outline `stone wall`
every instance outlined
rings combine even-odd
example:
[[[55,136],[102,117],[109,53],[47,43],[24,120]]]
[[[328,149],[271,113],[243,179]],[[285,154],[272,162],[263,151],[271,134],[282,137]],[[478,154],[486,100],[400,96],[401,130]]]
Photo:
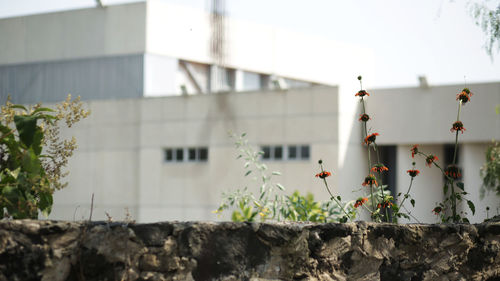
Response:
[[[469,225],[397,225],[360,222],[341,224],[288,224],[169,222],[149,224],[136,224],[97,222],[88,223],[41,221],[5,221],[0,221],[0,280],[55,280],[252,280],[449,280],[500,280],[500,223]]]

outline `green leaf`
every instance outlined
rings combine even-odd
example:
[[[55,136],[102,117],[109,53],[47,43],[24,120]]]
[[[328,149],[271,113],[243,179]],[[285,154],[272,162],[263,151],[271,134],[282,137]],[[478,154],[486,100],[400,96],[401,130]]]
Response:
[[[415,200],[413,199],[411,199],[410,202],[411,203],[414,208],[415,206]]]
[[[42,214],[46,217],[48,217],[51,211],[51,208],[53,204],[53,199],[52,194],[48,193],[40,193],[39,195],[40,199],[39,204],[39,208],[42,212]]]
[[[473,216],[475,213],[475,206],[473,202],[469,200],[467,200],[467,205],[468,203],[469,208],[472,212]]]
[[[36,155],[40,155],[42,151],[42,147],[43,133],[42,131],[38,126],[34,135],[32,147]]]
[[[42,169],[41,163],[39,158],[36,155],[32,149],[31,148],[27,150],[27,153],[25,153],[22,159],[22,168],[29,173],[33,175],[30,176],[37,175],[38,175]]]
[[[6,170],[10,176],[14,179],[17,179],[20,171],[22,169],[19,167],[13,171],[11,171],[8,169],[6,169]]]
[[[456,186],[462,190],[463,192],[464,190],[464,186],[463,182],[458,182],[457,181]]]
[[[445,183],[444,188],[443,186],[443,191],[445,195],[447,194],[448,190],[449,186],[448,188],[448,183]]]
[[[37,109],[33,111],[31,115],[33,115],[39,112],[54,112],[56,111],[50,108],[47,108],[43,107],[41,108],[37,108]]]
[[[20,195],[19,190],[15,185],[7,185],[2,189],[2,193],[5,197],[11,204],[15,204],[17,202]]]
[[[252,171],[250,170],[246,172],[244,176],[248,176]]]
[[[274,171],[273,170],[272,175],[280,175],[282,174],[278,171]]]
[[[284,186],[283,186],[279,183],[276,184],[276,185],[280,190],[284,191],[285,190]]]
[[[22,109],[27,112],[28,111],[27,108],[22,105],[21,105],[15,104],[17,105],[12,105],[11,108],[18,109]]]
[[[240,222],[244,221],[244,219],[242,215],[241,215],[239,211],[234,211],[231,218],[233,222]]]
[[[462,217],[462,222],[466,223],[470,223],[470,222],[465,216],[463,219]]]
[[[24,145],[28,148],[31,146],[34,141],[34,137],[37,127],[37,121],[38,117],[34,116],[24,116],[16,115],[15,117],[14,115],[14,120],[16,127],[16,128],[19,133],[19,138]]]

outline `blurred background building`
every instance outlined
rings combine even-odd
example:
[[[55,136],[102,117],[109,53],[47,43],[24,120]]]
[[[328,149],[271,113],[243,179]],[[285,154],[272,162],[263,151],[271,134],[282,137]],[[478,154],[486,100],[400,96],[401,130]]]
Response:
[[[373,55],[360,46],[345,44],[225,17],[223,1],[212,1],[210,13],[155,1],[0,19],[0,98],[3,103],[10,93],[14,103],[59,102],[69,93],[82,98],[92,112],[91,116],[63,134],[76,136],[79,147],[69,165],[68,188],[56,193],[51,219],[81,219],[88,216],[91,194],[95,193],[94,214],[95,219],[106,219],[105,212],[118,219],[124,218],[125,208],[139,222],[169,220],[213,220],[218,218],[211,212],[217,208],[223,192],[247,186],[258,189],[259,184],[250,177],[244,178],[243,164],[236,160],[237,152],[227,132],[246,133],[253,147],[266,151],[265,160],[271,171],[278,170],[284,175],[275,179],[291,194],[294,190],[313,193],[318,201],[330,198],[314,176],[318,171],[317,160],[321,158],[334,174],[330,181],[336,192],[353,200],[364,193],[361,184],[367,172],[365,150],[361,144],[361,126],[357,123],[358,101],[353,92],[338,87],[360,69],[371,74]],[[410,146],[419,142],[422,151],[436,154],[444,165],[448,161],[454,138],[449,130],[456,114],[455,95],[461,91],[462,85],[430,86],[422,79],[421,87],[374,89],[368,101],[372,129],[382,135],[376,141],[381,145],[383,162],[394,172],[386,179],[395,193],[405,191],[409,182],[405,171],[411,168]],[[459,160],[464,171],[464,183],[478,209],[474,221],[482,221],[486,215],[483,206],[499,207],[499,198],[491,196],[480,203],[478,194],[481,183],[479,168],[484,162],[484,151],[493,138],[500,139],[500,120],[490,105],[500,104],[500,82],[468,85],[475,94],[472,102],[464,107],[462,115],[467,132],[460,139]],[[416,165],[423,173],[415,181],[412,193],[418,204],[412,214],[424,222],[436,221],[430,210],[442,199],[443,178],[439,171],[425,167],[421,158]]]

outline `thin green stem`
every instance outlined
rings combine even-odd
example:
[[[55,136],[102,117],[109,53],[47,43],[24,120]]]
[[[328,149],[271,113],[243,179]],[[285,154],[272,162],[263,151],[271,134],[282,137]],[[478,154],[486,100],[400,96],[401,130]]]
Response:
[[[351,218],[348,213],[347,213],[342,205],[333,195],[327,183],[326,178],[323,178],[323,180],[327,189],[327,190],[330,195],[332,200],[334,200],[336,204],[340,207],[343,212],[347,217],[350,221],[351,219]]]
[[[412,184],[414,179],[412,176],[411,179],[408,190],[407,191],[405,194],[406,195],[408,195],[412,186]],[[404,197],[400,205],[400,207],[402,207],[407,197],[408,196],[404,196]]]
[[[381,173],[379,171],[378,176],[378,180],[377,182],[379,186],[381,193],[380,198],[381,196],[381,202],[384,202],[383,182]],[[379,151],[378,147],[374,141],[373,143],[373,147],[377,157],[377,163],[381,164],[380,161]],[[385,209],[386,221],[389,221],[388,211],[386,207]]]
[[[326,180],[326,178],[323,178],[324,183],[329,194],[330,194],[331,198],[341,209],[347,217],[348,219],[352,221],[351,217],[349,215],[345,210],[341,203],[341,202],[338,201],[332,193],[330,189]],[[320,162],[320,167],[323,174],[324,171],[323,166]]]
[[[452,210],[453,222],[457,222],[456,199],[454,185],[454,180],[452,179],[453,180],[449,181],[451,185],[451,192]],[[456,134],[454,151],[453,160],[453,165],[456,165],[456,159],[458,148],[458,136],[459,130],[456,130]],[[462,105],[462,101],[460,99],[459,104],[457,116],[457,122],[460,121],[460,114]]]
[[[371,164],[370,145],[372,144],[367,144],[368,162],[368,175],[370,175],[371,171]],[[372,216],[375,211],[376,209],[373,193],[374,194],[372,185],[370,185],[370,195],[372,203]],[[363,122],[363,126],[365,135],[364,134],[363,140],[368,136],[367,123],[368,122]],[[365,97],[361,97],[362,108],[363,110],[362,114],[366,114],[366,110],[364,98]]]

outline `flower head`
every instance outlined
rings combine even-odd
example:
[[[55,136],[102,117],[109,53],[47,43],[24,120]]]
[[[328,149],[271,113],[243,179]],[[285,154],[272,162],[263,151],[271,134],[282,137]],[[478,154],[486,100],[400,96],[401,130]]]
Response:
[[[316,174],[315,177],[319,177],[319,178],[323,179],[329,176],[331,176],[331,173],[326,171],[323,171],[323,172]]]
[[[374,142],[375,142],[376,138],[376,136],[380,135],[378,133],[374,133],[369,135],[364,139],[364,142],[368,145]]]
[[[361,197],[357,199],[354,205],[354,208],[357,208],[361,206],[365,203],[368,202],[368,198],[365,197],[361,198]]]
[[[358,91],[355,95],[355,96],[364,97],[365,95],[369,96],[369,93],[364,90],[362,90]]]
[[[425,160],[426,161],[426,165],[429,167],[431,167],[432,163],[435,163],[433,162],[438,160],[438,157],[434,155],[430,154],[432,155],[427,156]]]
[[[407,170],[407,172],[412,178],[417,176],[420,172],[419,170],[415,169],[409,169],[411,170]]]
[[[376,177],[374,175],[370,174],[365,178],[365,179],[363,183],[361,184],[364,186],[371,186],[373,185],[377,186],[377,184]]]
[[[371,120],[371,119],[368,114],[361,114],[359,120],[359,121],[366,122],[370,120]]]
[[[472,96],[473,95],[468,88],[464,88],[461,93],[457,94],[457,96],[456,100],[458,100],[462,102],[462,104],[464,104],[470,101],[470,96]]]
[[[453,164],[446,167],[445,171],[445,175],[452,178],[453,179],[460,179],[461,177],[461,172],[459,167]]]
[[[412,154],[412,158],[414,158],[415,155],[418,154],[418,146],[420,145],[416,144],[410,149],[410,150]]]
[[[443,210],[442,207],[438,207],[440,206],[436,207],[431,211],[434,212],[435,215],[439,215],[442,211]]]
[[[386,200],[382,202],[377,205],[377,208],[387,208],[393,206],[394,204],[388,200]]]
[[[378,163],[373,166],[371,170],[374,172],[383,173],[381,172],[388,171],[388,168],[382,164],[380,163]]]
[[[451,129],[449,130],[452,132],[457,131],[457,132],[459,131],[463,133],[466,129],[464,127],[462,122],[461,121],[457,121],[455,122],[454,122]]]

